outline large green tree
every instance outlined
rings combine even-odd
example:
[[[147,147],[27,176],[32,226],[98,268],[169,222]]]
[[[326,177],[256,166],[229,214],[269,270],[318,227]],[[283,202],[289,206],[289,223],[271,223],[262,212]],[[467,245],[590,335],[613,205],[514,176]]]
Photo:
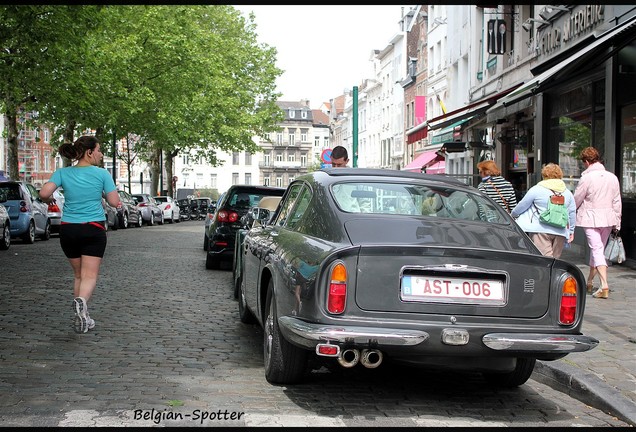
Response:
[[[153,170],[153,190],[157,191],[159,175],[159,155],[163,153],[168,171],[168,184],[171,188],[172,159],[181,152],[193,152],[216,165],[216,151],[258,150],[251,137],[275,130],[283,115],[276,105],[275,81],[283,72],[275,66],[276,49],[258,43],[253,16],[246,19],[230,5],[177,6],[145,5],[91,6],[39,6],[4,6],[0,8],[0,36],[5,35],[5,53],[19,52],[18,60],[0,53],[0,69],[8,79],[0,84],[3,106],[8,117],[20,109],[33,109],[40,113],[40,121],[51,126],[59,143],[72,141],[77,131],[94,130],[101,137],[106,151],[113,138],[136,136],[134,153],[149,162]],[[15,169],[17,173],[17,125],[14,132],[9,126],[9,135],[15,135]]]
[[[85,7],[38,5],[1,5],[0,13],[0,106],[7,120],[8,162],[8,172],[11,177],[18,179],[18,118],[22,112],[36,109],[45,101],[42,93],[42,89],[51,89],[66,84],[57,80],[57,73],[64,65],[65,60],[76,56],[75,47],[81,47],[84,38],[93,25],[98,7]]]

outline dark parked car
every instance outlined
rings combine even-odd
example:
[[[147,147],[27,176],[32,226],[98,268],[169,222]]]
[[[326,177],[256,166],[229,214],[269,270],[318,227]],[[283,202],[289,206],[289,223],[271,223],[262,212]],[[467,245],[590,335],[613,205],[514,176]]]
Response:
[[[150,194],[142,193],[140,194],[133,194],[132,196],[136,201],[139,208],[141,212],[143,221],[149,226],[153,226],[157,221],[160,225],[164,225],[164,216],[163,211],[158,205],[154,198]]]
[[[11,242],[10,224],[10,220],[9,215],[6,209],[2,204],[3,202],[7,202],[3,195],[0,195],[0,250],[5,250],[9,249]]]
[[[214,214],[214,219],[210,221],[207,232],[208,245],[206,259],[206,269],[218,269],[222,260],[230,262],[233,260],[236,233],[242,226],[240,219],[265,196],[283,196],[285,188],[251,185],[231,185],[217,203],[217,208]]]
[[[34,243],[36,238],[39,237],[43,240],[50,240],[51,228],[50,220],[48,216],[48,205],[41,200],[37,190],[32,184],[21,181],[4,181],[0,183],[0,195],[4,196],[6,200],[3,204],[9,214],[11,221],[11,233],[12,237],[19,237],[26,243]]]
[[[131,226],[141,227],[143,222],[140,209],[132,195],[125,191],[119,190],[118,192],[120,197],[121,207],[117,208],[119,227],[125,229]]]
[[[247,231],[240,253],[239,318],[244,323],[256,322],[263,327],[265,376],[270,383],[289,384],[301,381],[313,355],[347,368],[360,364],[368,368],[404,363],[429,368],[442,368],[480,372],[492,386],[511,387],[522,385],[531,376],[536,360],[553,361],[572,353],[593,349],[599,341],[581,333],[586,297],[585,275],[571,263],[542,255],[508,213],[476,189],[444,175],[430,175],[393,170],[340,168],[320,170],[299,177],[290,184],[270,224]],[[371,206],[367,213],[351,203],[369,199]]]

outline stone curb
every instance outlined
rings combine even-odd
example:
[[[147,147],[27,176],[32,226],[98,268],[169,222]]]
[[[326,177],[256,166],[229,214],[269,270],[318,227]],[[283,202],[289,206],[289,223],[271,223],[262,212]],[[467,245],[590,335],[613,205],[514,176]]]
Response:
[[[604,382],[597,376],[557,360],[548,362],[537,361],[531,378],[556,390],[566,394],[586,404],[616,417],[632,426],[636,426],[636,405],[626,398],[617,390]]]

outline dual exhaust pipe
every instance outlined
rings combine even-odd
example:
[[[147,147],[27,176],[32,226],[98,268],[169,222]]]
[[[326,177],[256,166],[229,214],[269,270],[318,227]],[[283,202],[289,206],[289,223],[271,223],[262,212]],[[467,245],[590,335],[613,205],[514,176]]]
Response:
[[[354,348],[350,348],[341,351],[337,359],[338,363],[345,368],[351,368],[360,363],[367,368],[377,368],[382,363],[383,355],[381,351],[376,349],[364,349],[361,351]]]

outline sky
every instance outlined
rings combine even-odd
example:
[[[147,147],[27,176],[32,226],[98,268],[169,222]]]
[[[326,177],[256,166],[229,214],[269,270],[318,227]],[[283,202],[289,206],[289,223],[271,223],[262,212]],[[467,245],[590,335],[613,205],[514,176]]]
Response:
[[[234,7],[244,13],[254,12],[259,41],[277,49],[277,66],[285,72],[277,79],[277,90],[283,94],[279,100],[292,101],[309,100],[311,109],[318,109],[322,103],[343,94],[345,90],[358,86],[364,78],[369,78],[371,71],[370,57],[374,49],[384,49],[399,31],[398,23],[401,17],[401,5],[369,6],[346,6],[334,5],[322,6],[238,5]]]

